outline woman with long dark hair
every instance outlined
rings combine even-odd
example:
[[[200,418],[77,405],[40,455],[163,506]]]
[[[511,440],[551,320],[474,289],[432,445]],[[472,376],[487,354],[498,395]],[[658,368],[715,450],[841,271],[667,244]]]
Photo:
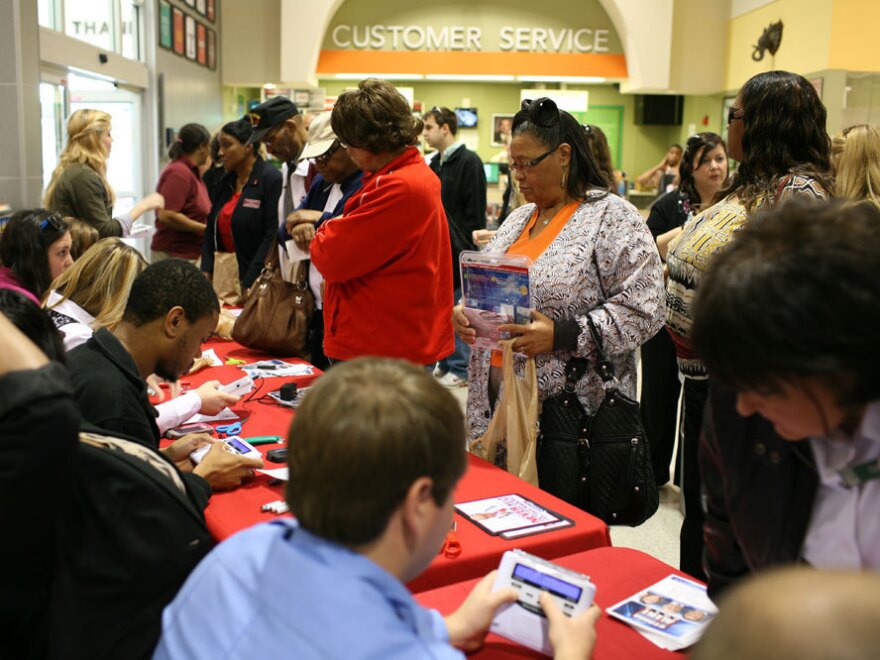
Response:
[[[621,391],[635,398],[636,384],[635,350],[662,327],[663,295],[660,260],[644,222],[633,206],[608,190],[608,185],[586,145],[582,126],[547,97],[523,103],[513,122],[510,169],[529,203],[515,210],[504,222],[484,252],[528,256],[532,261],[530,274],[533,321],[526,325],[502,325],[499,329],[515,335],[513,350],[536,359],[540,402],[560,392],[565,382],[564,367],[571,357],[595,358],[595,346],[587,320],[592,321],[601,337],[604,349],[614,364]],[[469,372],[468,419],[472,439],[485,435],[501,382],[500,353],[473,348]],[[604,396],[603,382],[593,368],[577,384],[577,394],[588,414],[596,411]],[[453,323],[461,339],[472,344],[476,334],[459,304],[453,312]],[[517,372],[523,369],[524,361],[520,355],[514,356]]]
[[[667,326],[676,345],[679,367],[685,378],[682,449],[682,488],[685,505],[685,518],[681,533],[681,570],[702,578],[703,516],[700,501],[700,477],[697,465],[697,448],[703,413],[709,390],[705,366],[693,350],[690,338],[692,300],[713,257],[733,241],[737,233],[757,211],[772,208],[791,198],[826,199],[831,189],[828,178],[830,142],[825,129],[826,111],[812,85],[803,76],[783,71],[772,71],[753,76],[740,90],[728,114],[728,146],[730,157],[740,161],[740,167],[718,194],[720,201],[685,224],[682,233],[670,247],[667,257],[669,276],[667,287]]]
[[[43,209],[21,210],[11,217],[0,237],[0,287],[19,291],[39,305],[42,297],[54,279],[62,274],[73,262],[71,255],[71,236],[67,225],[59,214]]]
[[[153,261],[170,257],[181,258],[195,262],[200,256],[205,228],[211,204],[207,189],[201,178],[200,168],[208,160],[210,135],[203,125],[191,123],[183,126],[178,133],[178,137],[169,149],[168,155],[171,160],[162,171],[157,184],[157,192],[163,195],[165,202],[164,209],[157,211],[156,233],[153,237],[151,247]]]
[[[652,205],[647,224],[656,242],[661,259],[665,261],[669,243],[681,233],[683,225],[696,214],[710,207],[718,191],[728,176],[728,156],[725,143],[717,133],[706,132],[693,135],[688,139],[680,167],[680,187],[662,196]],[[674,344],[664,328],[641,347],[642,386],[640,403],[643,423],[650,442],[654,476],[659,486],[669,481],[669,468],[674,449],[676,434],[676,423],[681,387]]]

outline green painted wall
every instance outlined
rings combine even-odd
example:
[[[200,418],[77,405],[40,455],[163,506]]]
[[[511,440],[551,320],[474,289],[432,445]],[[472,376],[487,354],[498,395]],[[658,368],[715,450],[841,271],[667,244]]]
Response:
[[[684,118],[681,126],[642,126],[634,124],[634,96],[620,94],[614,85],[568,85],[567,89],[588,90],[590,106],[623,106],[622,168],[631,179],[660,161],[671,143],[677,142],[684,143],[689,135],[688,124],[695,124],[694,131],[711,130],[717,131],[721,128],[722,95],[693,97],[685,97]],[[414,88],[414,96],[426,109],[438,105],[450,107],[477,107],[479,112],[479,126],[475,129],[462,129],[462,133],[469,130],[477,133],[477,152],[484,161],[493,159],[502,149],[491,146],[491,115],[498,113],[514,113],[519,107],[519,94],[523,83],[484,83],[407,81],[398,84]],[[329,96],[336,96],[344,90],[356,86],[352,81],[327,80],[318,81]],[[701,122],[704,115],[709,115],[709,125],[704,127]],[[547,84],[547,90],[560,86]]]

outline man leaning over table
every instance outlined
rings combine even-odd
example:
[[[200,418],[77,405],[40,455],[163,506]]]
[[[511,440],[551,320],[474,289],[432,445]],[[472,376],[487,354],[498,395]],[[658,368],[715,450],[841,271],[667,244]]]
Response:
[[[68,367],[78,408],[83,419],[105,431],[132,439],[154,451],[159,451],[160,434],[156,419],[157,412],[148,399],[145,378],[153,373],[169,381],[175,381],[190,368],[195,358],[201,355],[201,345],[215,329],[219,315],[219,303],[210,283],[194,265],[181,259],[167,259],[148,266],[133,282],[121,323],[114,331],[99,329],[86,343],[67,353]],[[189,489],[197,494],[196,500],[204,507],[213,489],[236,487],[263,462],[224,451],[223,442],[212,448],[194,469],[188,458],[191,452],[213,439],[205,434],[189,434],[160,451],[180,469]]]
[[[399,360],[360,358],[337,366],[320,378],[304,400],[291,426],[287,499],[297,518],[257,525],[225,541],[200,564],[163,615],[163,632],[155,659],[232,657],[320,659],[333,658],[463,658],[462,652],[479,649],[497,608],[516,599],[515,590],[491,591],[495,572],[482,579],[457,611],[446,617],[418,605],[404,584],[418,576],[437,554],[453,519],[453,490],[466,468],[464,420],[456,399],[419,367]],[[598,607],[568,619],[549,597],[541,601],[550,622],[550,636],[557,658],[587,658],[593,648]]]

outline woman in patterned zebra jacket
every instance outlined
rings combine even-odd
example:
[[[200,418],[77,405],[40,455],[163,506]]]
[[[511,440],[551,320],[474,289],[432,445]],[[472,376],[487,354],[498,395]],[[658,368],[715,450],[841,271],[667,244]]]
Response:
[[[573,356],[595,358],[594,345],[587,322],[589,316],[600,334],[605,351],[614,362],[621,390],[633,398],[636,390],[635,350],[662,327],[663,303],[661,262],[646,224],[632,204],[608,192],[608,185],[586,147],[581,126],[570,114],[559,110],[551,99],[526,100],[514,119],[510,167],[528,203],[510,214],[486,248],[486,252],[526,255],[533,259],[530,273],[533,320],[530,324],[500,326],[514,336],[513,349],[536,359],[540,402],[562,391],[565,364]],[[470,361],[468,407],[469,437],[484,435],[501,385],[499,353],[475,348]],[[602,381],[591,368],[577,384],[578,396],[588,412],[595,412],[603,398]],[[475,335],[459,305],[454,310],[453,323],[461,339],[472,344]],[[520,373],[525,359],[516,354],[515,367]]]

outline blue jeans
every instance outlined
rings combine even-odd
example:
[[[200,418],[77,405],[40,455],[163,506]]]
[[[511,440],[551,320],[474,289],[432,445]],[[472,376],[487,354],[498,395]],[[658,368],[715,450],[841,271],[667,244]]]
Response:
[[[450,355],[438,362],[439,368],[444,372],[448,372],[464,380],[467,380],[468,369],[470,357],[470,346],[462,341],[456,333],[454,352]],[[456,304],[461,297],[461,288],[455,290],[454,295],[454,304]]]

